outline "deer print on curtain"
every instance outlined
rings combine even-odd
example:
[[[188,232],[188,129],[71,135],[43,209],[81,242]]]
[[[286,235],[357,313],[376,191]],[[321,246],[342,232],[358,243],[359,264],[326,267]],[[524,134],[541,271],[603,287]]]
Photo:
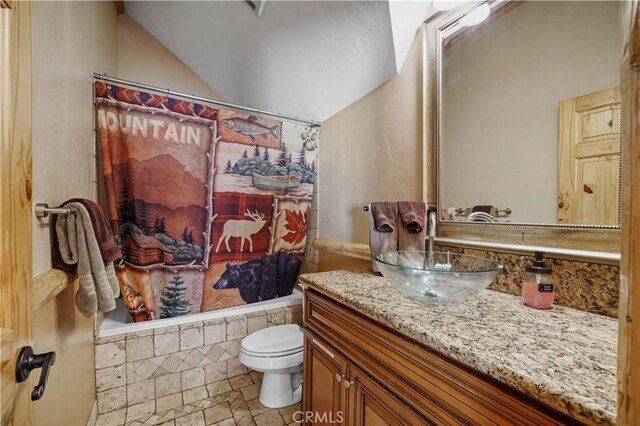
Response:
[[[96,81],[96,110],[103,171],[110,223],[124,254],[124,260],[117,270],[124,301],[136,322],[206,311],[265,300],[291,293],[304,258],[317,168],[318,129],[289,122],[242,114],[236,111],[220,109],[160,93],[144,92],[128,87]]]
[[[264,214],[256,212],[254,213],[247,211],[244,215],[252,220],[229,220],[224,223],[223,232],[218,241],[216,252],[217,253],[223,240],[225,242],[227,251],[231,252],[228,242],[230,237],[239,237],[241,240],[240,251],[243,252],[244,242],[246,238],[249,242],[249,251],[253,253],[253,242],[251,238],[252,235],[260,231],[266,223],[264,219]]]

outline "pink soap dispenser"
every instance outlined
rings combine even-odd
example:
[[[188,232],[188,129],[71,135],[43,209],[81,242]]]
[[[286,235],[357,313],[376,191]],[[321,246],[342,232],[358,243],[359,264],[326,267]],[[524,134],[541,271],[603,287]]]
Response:
[[[524,304],[531,307],[539,309],[548,309],[552,307],[555,295],[555,287],[552,278],[552,272],[551,268],[547,267],[543,259],[543,252],[536,251],[534,263],[526,267],[522,280],[522,299]]]

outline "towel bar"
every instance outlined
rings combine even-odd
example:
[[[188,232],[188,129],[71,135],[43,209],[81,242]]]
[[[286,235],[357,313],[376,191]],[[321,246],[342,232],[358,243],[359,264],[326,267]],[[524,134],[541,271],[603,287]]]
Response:
[[[41,218],[47,217],[50,214],[67,214],[71,213],[71,208],[50,208],[48,204],[44,203],[37,203],[34,208],[34,210],[36,217]]]

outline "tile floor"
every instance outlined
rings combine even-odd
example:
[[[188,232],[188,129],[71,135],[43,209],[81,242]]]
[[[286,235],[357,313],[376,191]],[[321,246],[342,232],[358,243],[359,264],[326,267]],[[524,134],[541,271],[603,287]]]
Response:
[[[96,425],[110,426],[114,425],[139,426],[147,425],[180,426],[190,425],[197,426],[213,425],[230,426],[269,426],[292,425],[296,424],[293,418],[294,413],[301,409],[300,404],[278,409],[271,409],[263,406],[258,400],[262,375],[256,372],[252,372],[223,380],[207,385],[208,397],[164,411],[151,414],[145,414],[140,417],[125,408],[99,416]]]

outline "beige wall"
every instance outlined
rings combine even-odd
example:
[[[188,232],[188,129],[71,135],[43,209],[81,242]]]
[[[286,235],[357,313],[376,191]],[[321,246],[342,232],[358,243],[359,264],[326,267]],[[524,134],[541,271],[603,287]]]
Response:
[[[112,1],[35,2],[33,13],[33,201],[57,205],[72,197],[97,198],[96,181],[100,176],[95,166],[93,130],[93,71],[207,97],[219,98],[217,94],[149,34],[127,16],[118,17]],[[74,297],[77,288],[68,288],[54,300],[35,312],[33,318],[33,339],[35,352],[56,351],[58,360],[52,369],[44,399],[34,404],[34,423],[39,425],[86,424],[95,400],[94,320],[83,317],[75,308]],[[39,221],[34,218],[33,235],[33,269],[35,277],[51,269],[49,220]],[[40,374],[33,374],[33,384]]]
[[[619,2],[525,2],[524,3],[480,29],[469,38],[454,42],[445,49],[444,112],[444,141],[442,145],[444,156],[442,192],[444,207],[468,207],[480,204],[491,204],[499,208],[513,208],[512,221],[555,223],[557,198],[558,101],[619,85]]]
[[[422,200],[422,44],[421,35],[417,35],[400,74],[374,91],[333,116],[324,122],[321,131],[321,156],[319,172],[319,202],[321,206],[319,220],[319,236],[365,244],[369,242],[368,218],[361,208],[372,201],[399,200]],[[320,270],[329,269],[337,258],[320,252]]]
[[[34,2],[33,11],[33,201],[56,205],[71,197],[95,197],[95,176],[93,138],[93,100],[92,75],[93,71],[114,74],[116,70],[117,16],[113,2]],[[93,321],[78,314],[74,302],[75,288],[69,288],[54,300],[33,314],[33,335],[34,349],[38,352],[56,350],[57,360],[52,370],[44,398],[34,404],[34,425],[86,424],[95,400]],[[50,250],[49,227],[47,221],[40,222],[34,219],[33,248],[34,275],[38,275],[50,269]],[[39,370],[32,375],[34,385],[39,375]]]
[[[213,99],[221,99],[219,95],[213,90],[167,49],[135,21],[127,15],[123,15],[118,20],[118,77],[129,80],[144,83]]]

